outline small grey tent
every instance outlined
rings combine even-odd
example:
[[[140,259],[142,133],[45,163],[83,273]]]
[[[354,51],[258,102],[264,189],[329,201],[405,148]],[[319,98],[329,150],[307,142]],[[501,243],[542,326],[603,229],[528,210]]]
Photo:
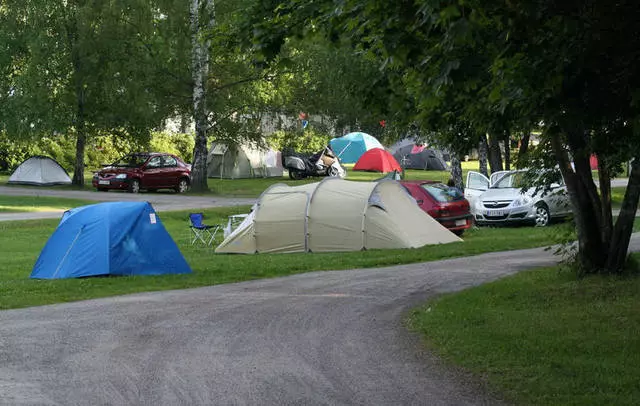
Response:
[[[437,170],[447,170],[447,165],[441,152],[437,150],[427,148],[414,144],[408,144],[397,149],[393,154],[394,157],[404,169]]]
[[[247,145],[237,145],[221,143],[213,143],[208,154],[207,163],[207,175],[211,178],[228,178],[233,179],[242,178],[265,177],[281,177],[283,174],[280,152],[269,149],[261,149]]]
[[[50,157],[42,156],[32,156],[20,164],[9,178],[8,183],[13,184],[38,185],[58,185],[71,184],[71,180],[65,169],[56,161]]]

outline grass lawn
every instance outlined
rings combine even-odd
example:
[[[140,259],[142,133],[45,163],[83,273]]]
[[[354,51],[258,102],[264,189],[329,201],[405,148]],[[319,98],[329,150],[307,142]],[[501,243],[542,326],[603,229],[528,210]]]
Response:
[[[424,335],[427,345],[450,361],[471,371],[487,381],[490,387],[505,396],[507,400],[516,404],[549,405],[640,405],[640,313],[637,308],[640,295],[640,277],[591,277],[579,280],[567,272],[559,272],[556,267],[525,272],[458,293],[443,296],[414,311],[410,318],[410,325]]]
[[[136,292],[187,288],[294,274],[312,271],[374,267],[433,260],[496,251],[552,245],[569,224],[559,224],[546,228],[521,227],[473,229],[464,234],[464,242],[402,250],[375,250],[349,253],[230,255],[215,254],[211,248],[190,246],[190,231],[187,224],[188,211],[159,213],[162,220],[194,271],[194,274],[151,277],[91,278],[85,279],[44,281],[29,279],[29,274],[42,248],[57,225],[58,220],[39,220],[8,222],[0,222],[0,244],[4,251],[12,254],[3,256],[0,268],[0,284],[2,291],[0,298],[0,309],[5,309],[109,296]],[[228,215],[248,211],[248,207],[219,208],[203,210],[208,223],[225,222]]]
[[[23,212],[46,211],[63,211],[78,206],[95,203],[95,201],[90,201],[44,196],[12,196],[0,195],[0,212]]]
[[[618,208],[620,207],[623,200],[626,189],[626,187],[612,187],[611,189],[611,193],[612,207],[614,208]]]

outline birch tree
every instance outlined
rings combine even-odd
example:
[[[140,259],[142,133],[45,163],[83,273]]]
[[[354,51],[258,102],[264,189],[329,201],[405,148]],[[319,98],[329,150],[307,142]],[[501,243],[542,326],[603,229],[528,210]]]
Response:
[[[215,27],[215,19],[214,0],[191,0],[190,7],[190,21],[192,53],[191,58],[193,89],[193,115],[195,126],[195,143],[193,156],[191,188],[195,191],[203,191],[208,190],[206,169],[207,163],[207,134],[209,126],[209,114],[206,101],[207,91],[207,81],[209,73],[211,39],[206,34]]]

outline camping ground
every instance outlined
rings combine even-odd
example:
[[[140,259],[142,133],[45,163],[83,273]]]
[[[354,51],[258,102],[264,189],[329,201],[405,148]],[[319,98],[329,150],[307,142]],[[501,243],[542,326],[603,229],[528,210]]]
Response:
[[[413,327],[423,332],[430,345],[446,358],[488,378],[491,385],[516,403],[557,404],[556,400],[563,399],[569,404],[588,404],[590,400],[614,404],[634,404],[637,394],[630,380],[636,375],[633,356],[617,361],[618,353],[586,351],[585,348],[615,348],[620,336],[628,337],[640,324],[630,305],[637,294],[637,284],[625,280],[613,281],[603,288],[592,281],[581,282],[555,269],[533,271],[532,276],[544,272],[545,277],[538,278],[526,275],[507,279],[497,288],[490,287],[482,294],[472,290],[458,294],[438,305],[437,313],[428,305],[412,317]],[[340,254],[295,254],[248,256],[214,255],[210,249],[190,246],[185,212],[167,212],[159,214],[194,270],[194,274],[179,276],[38,281],[26,279],[40,249],[57,224],[57,220],[14,222],[2,223],[0,241],[11,255],[3,258],[3,271],[0,282],[4,291],[0,301],[0,308],[7,309],[156,290],[178,289],[286,275],[317,270],[361,268],[431,260],[543,245],[571,236],[563,223],[544,229],[527,227],[474,229],[465,235],[465,242],[445,245],[435,249],[376,251]],[[568,347],[561,344],[565,319],[547,317],[550,303],[560,311],[566,306],[591,308],[578,322],[569,324],[572,336],[583,340]],[[249,207],[205,210],[205,214],[213,222],[222,222],[227,216]],[[593,328],[621,317],[626,322],[612,325],[608,330],[594,333]],[[507,343],[521,342],[524,331],[530,339],[515,351]],[[460,315],[445,321],[428,317],[448,313]],[[547,362],[561,356],[567,357],[563,368]],[[7,205],[20,208],[20,198],[7,198]],[[544,357],[534,357],[541,342],[545,347]],[[580,374],[576,379],[567,377],[566,373],[579,368]],[[523,286],[537,294],[522,297]],[[635,342],[625,339],[623,348],[633,348]],[[515,327],[505,333],[502,322]],[[621,292],[614,301],[608,292]],[[486,307],[487,296],[491,297],[492,306]],[[66,207],[69,203],[60,198],[59,204]],[[590,354],[580,358],[575,352]],[[552,347],[564,353],[553,354]],[[532,310],[539,316],[531,319]],[[425,315],[426,321],[415,320]],[[483,337],[481,346],[477,337]],[[514,298],[518,299],[514,310]]]

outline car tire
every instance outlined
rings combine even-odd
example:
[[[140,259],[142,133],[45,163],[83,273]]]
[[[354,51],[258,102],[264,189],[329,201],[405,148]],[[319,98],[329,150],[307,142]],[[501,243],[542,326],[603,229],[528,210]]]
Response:
[[[543,203],[538,203],[535,207],[535,227],[545,227],[549,225],[551,219],[549,210],[547,205]]]
[[[128,190],[131,193],[139,193],[140,191],[140,181],[137,179],[132,179],[130,182]]]
[[[187,192],[189,187],[189,183],[187,179],[185,178],[181,178],[178,182],[178,184],[175,189],[176,192],[179,193],[183,193]]]

